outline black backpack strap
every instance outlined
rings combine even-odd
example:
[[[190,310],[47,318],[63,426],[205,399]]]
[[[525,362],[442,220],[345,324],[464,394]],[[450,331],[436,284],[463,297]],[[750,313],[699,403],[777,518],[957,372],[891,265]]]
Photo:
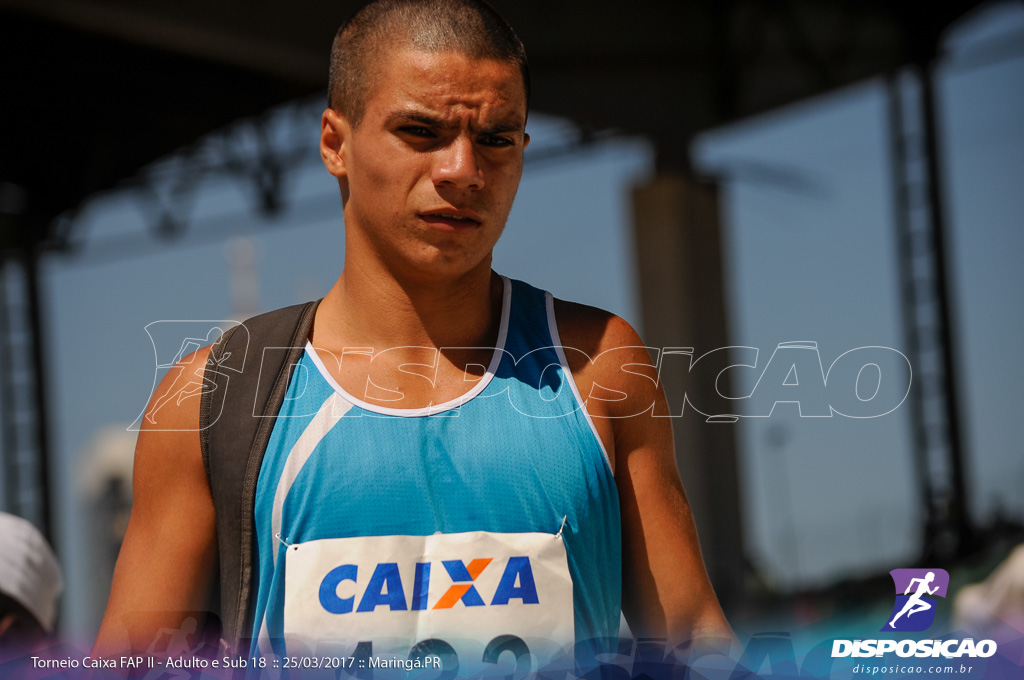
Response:
[[[218,542],[221,635],[232,651],[238,651],[239,642],[251,633],[253,613],[250,606],[250,590],[254,558],[253,544],[255,491],[261,465],[275,420],[286,393],[291,374],[304,349],[319,300],[278,310],[254,317],[226,332],[212,348],[205,372],[205,383],[200,406],[200,442],[215,511]]]

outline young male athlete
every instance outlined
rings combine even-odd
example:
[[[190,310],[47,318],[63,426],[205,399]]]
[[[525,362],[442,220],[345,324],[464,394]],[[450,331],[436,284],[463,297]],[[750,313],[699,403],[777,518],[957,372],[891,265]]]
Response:
[[[322,116],[321,155],[342,193],[346,243],[342,273],[315,310],[305,350],[293,371],[261,461],[246,477],[253,500],[243,511],[252,527],[252,555],[242,575],[240,615],[231,619],[234,640],[251,639],[250,652],[284,652],[282,638],[362,640],[390,636],[409,640],[475,638],[482,644],[536,636],[563,643],[618,635],[620,608],[634,634],[682,639],[732,636],[705,573],[693,524],[674,461],[671,427],[656,376],[640,337],[624,321],[604,311],[563,301],[491,271],[492,251],[506,223],[522,172],[529,87],[525,52],[511,28],[491,8],[476,0],[383,0],[366,6],[338,32],[332,51],[329,107]],[[163,406],[143,426],[136,451],[134,505],[97,647],[104,652],[135,645],[207,606],[211,588],[236,577],[216,570],[218,542],[237,544],[240,536],[217,535],[218,520],[198,430],[200,398],[166,399],[190,380],[199,385],[212,350],[206,348],[183,360],[152,397]]]

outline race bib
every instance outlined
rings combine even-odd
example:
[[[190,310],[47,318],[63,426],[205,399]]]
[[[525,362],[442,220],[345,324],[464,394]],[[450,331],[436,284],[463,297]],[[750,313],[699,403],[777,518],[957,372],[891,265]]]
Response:
[[[322,539],[288,546],[286,561],[284,631],[290,655],[297,641],[313,654],[335,653],[355,659],[356,667],[377,668],[430,655],[443,656],[444,667],[466,675],[494,669],[499,656],[521,670],[535,670],[572,648],[574,636],[573,590],[562,537],[544,533],[471,532],[425,536],[395,536]]]

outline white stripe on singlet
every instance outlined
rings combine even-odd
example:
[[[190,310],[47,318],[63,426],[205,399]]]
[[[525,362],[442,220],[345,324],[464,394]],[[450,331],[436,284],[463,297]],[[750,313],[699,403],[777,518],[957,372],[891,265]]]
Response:
[[[353,406],[334,392],[326,399],[291,449],[277,484],[272,511],[272,535],[275,544],[272,550],[275,565],[284,542],[289,537],[278,537],[281,531],[283,505],[295,480],[312,453],[323,439],[338,422]],[[264,648],[264,643],[270,643],[265,611],[258,642],[259,649],[270,649],[269,644]]]
[[[281,530],[283,504],[295,480],[312,453],[323,439],[352,406],[336,393],[332,393],[324,402],[291,449],[277,484],[272,510],[272,536],[277,536]],[[276,565],[278,550],[274,551]],[[289,537],[281,536],[285,541]]]

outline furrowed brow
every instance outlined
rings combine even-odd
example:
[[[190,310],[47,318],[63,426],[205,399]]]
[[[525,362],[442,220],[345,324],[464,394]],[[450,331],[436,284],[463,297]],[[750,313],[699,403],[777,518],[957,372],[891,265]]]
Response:
[[[525,124],[508,121],[510,122],[499,122],[485,127],[480,130],[481,134],[495,135],[509,133],[520,133],[524,132]]]
[[[445,120],[423,112],[405,111],[397,111],[387,116],[386,123],[388,127],[413,124],[441,130],[457,130],[460,126],[458,122]],[[525,123],[514,119],[505,121],[499,121],[481,128],[472,130],[478,134],[496,135],[511,133],[523,133],[525,128]]]
[[[396,125],[407,124],[415,124],[433,128],[448,129],[458,126],[429,115],[424,113],[400,111],[390,114],[386,120],[386,125],[389,127]]]

